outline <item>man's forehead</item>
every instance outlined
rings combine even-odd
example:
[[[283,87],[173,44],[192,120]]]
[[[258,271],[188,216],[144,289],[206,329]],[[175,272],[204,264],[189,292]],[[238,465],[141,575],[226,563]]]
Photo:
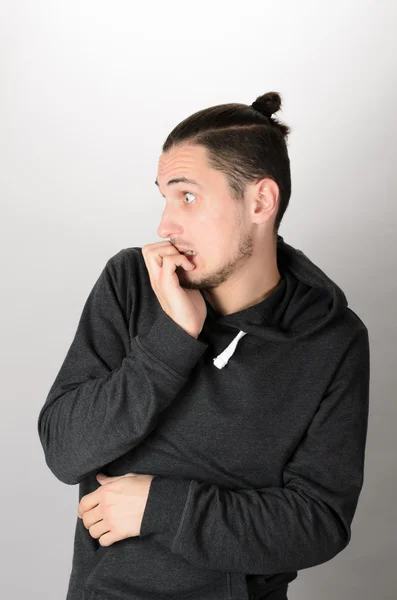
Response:
[[[184,183],[197,186],[199,188],[203,189],[204,174],[203,170],[208,169],[208,165],[203,154],[198,147],[182,147],[184,148],[173,149],[162,154],[159,159],[157,178],[155,182],[157,186],[161,185],[165,186],[178,183]]]

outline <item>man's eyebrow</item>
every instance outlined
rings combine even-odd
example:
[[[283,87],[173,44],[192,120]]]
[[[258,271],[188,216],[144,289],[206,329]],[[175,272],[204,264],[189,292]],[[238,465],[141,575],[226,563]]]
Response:
[[[168,181],[167,185],[175,184],[180,183],[186,183],[192,185],[194,185],[201,189],[202,189],[202,186],[197,182],[195,180],[189,179],[185,177],[181,177],[177,178],[174,178]],[[155,183],[158,187],[159,185],[157,179],[156,179]]]

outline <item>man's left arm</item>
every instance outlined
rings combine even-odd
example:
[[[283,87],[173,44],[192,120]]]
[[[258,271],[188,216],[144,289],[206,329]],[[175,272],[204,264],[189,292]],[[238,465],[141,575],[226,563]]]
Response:
[[[368,332],[364,325],[351,342],[328,389],[321,402],[300,444],[285,467],[283,474],[284,486],[234,490],[222,489],[211,483],[156,476],[152,480],[141,525],[140,536],[150,535],[196,566],[217,571],[268,574],[304,569],[328,561],[347,546],[351,537],[350,527],[355,513],[364,478],[364,465],[369,407],[370,362]]]

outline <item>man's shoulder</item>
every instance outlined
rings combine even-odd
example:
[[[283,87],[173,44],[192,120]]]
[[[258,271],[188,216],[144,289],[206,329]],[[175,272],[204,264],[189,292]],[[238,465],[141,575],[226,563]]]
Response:
[[[123,268],[126,264],[137,263],[141,263],[143,260],[142,252],[142,248],[138,246],[134,247],[129,247],[123,248],[114,254],[108,259],[106,264],[114,268]]]
[[[141,246],[123,248],[108,258],[104,267],[104,270],[108,272],[115,281],[119,281],[127,279],[138,280],[142,278],[147,271],[143,256]]]
[[[328,338],[328,343],[331,343],[335,342],[335,346],[347,348],[353,342],[357,341],[357,337],[367,344],[368,342],[369,334],[367,326],[356,312],[348,306],[339,316],[331,322],[326,334]]]
[[[361,332],[368,332],[367,326],[365,324],[358,314],[349,306],[344,310],[342,322],[344,326],[347,330],[352,332],[353,334],[357,334]]]

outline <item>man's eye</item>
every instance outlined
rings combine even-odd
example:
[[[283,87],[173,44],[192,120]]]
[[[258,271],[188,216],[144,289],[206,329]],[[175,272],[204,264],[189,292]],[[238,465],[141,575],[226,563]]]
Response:
[[[194,193],[186,191],[181,192],[183,196],[184,194],[185,196],[189,194],[190,195],[194,197],[195,199],[196,195]],[[167,198],[163,195],[161,196],[165,199]],[[190,201],[189,205],[191,203]]]
[[[194,194],[190,192],[185,191],[184,190],[183,195],[187,195],[190,194],[190,195],[195,197],[195,194]]]

